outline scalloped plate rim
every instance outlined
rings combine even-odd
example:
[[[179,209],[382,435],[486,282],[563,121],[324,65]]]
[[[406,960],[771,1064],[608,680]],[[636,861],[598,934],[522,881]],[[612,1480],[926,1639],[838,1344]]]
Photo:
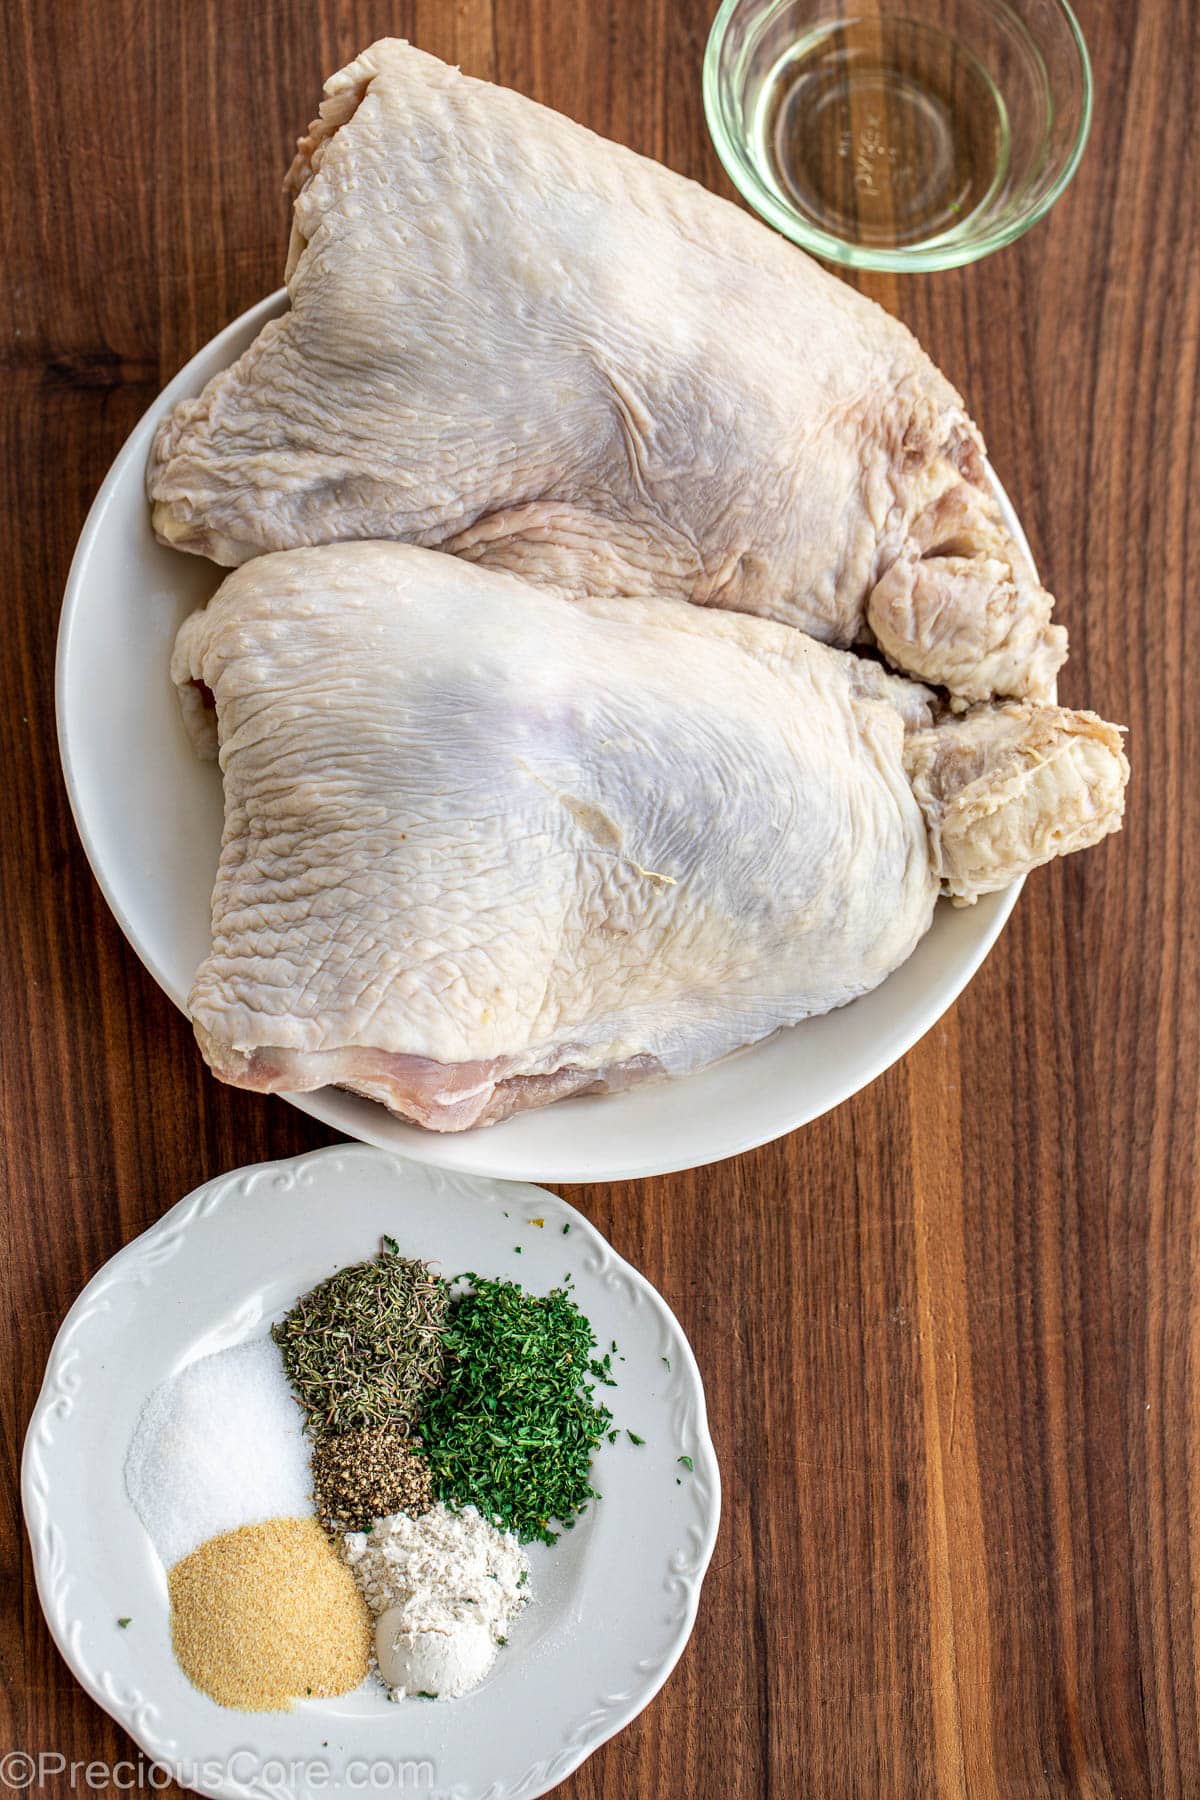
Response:
[[[267,1160],[225,1172],[198,1185],[141,1234],[117,1250],[85,1284],[57,1330],[25,1435],[20,1474],[21,1497],[40,1607],[58,1651],[84,1690],[130,1734],[148,1760],[193,1764],[208,1752],[184,1753],[174,1741],[156,1747],[140,1714],[158,1711],[138,1688],[122,1699],[110,1671],[93,1672],[79,1645],[80,1620],[63,1625],[51,1590],[56,1574],[47,1496],[37,1486],[45,1477],[41,1435],[66,1391],[62,1383],[64,1354],[78,1330],[105,1307],[97,1304],[109,1287],[138,1278],[131,1272],[195,1221],[217,1210],[235,1186],[288,1173],[294,1187],[305,1172],[359,1157],[439,1185],[494,1190],[490,1201],[514,1200],[522,1187],[535,1194],[549,1224],[552,1213],[599,1256],[606,1271],[624,1280],[648,1306],[672,1343],[671,1383],[690,1406],[700,1509],[704,1516],[692,1571],[669,1574],[684,1586],[685,1600],[667,1650],[655,1667],[605,1710],[595,1705],[571,1739],[521,1774],[514,1784],[417,1788],[432,1799],[537,1800],[568,1778],[600,1745],[619,1732],[648,1706],[672,1674],[694,1630],[703,1584],[718,1535],[721,1512],[721,1475],[709,1428],[703,1381],[687,1335],[667,1301],[577,1208],[549,1190],[410,1163],[393,1152],[353,1141],[327,1146],[296,1157]],[[309,1790],[250,1785],[228,1779],[196,1785],[196,1791],[231,1800],[260,1800]],[[332,1795],[365,1791],[334,1780],[310,1792]],[[252,1724],[256,1718],[306,1718],[305,1714],[259,1715],[229,1713]]]

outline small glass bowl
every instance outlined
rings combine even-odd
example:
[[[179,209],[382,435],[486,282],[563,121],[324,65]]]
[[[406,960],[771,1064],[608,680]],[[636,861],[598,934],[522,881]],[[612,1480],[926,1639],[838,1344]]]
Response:
[[[1088,135],[1092,106],[1091,64],[1078,24],[1065,0],[902,0],[861,14],[828,0],[724,0],[708,39],[702,81],[709,132],[725,169],[750,206],[782,233],[821,258],[863,269],[940,270],[971,262],[1015,240],[1047,212],[1075,174]]]

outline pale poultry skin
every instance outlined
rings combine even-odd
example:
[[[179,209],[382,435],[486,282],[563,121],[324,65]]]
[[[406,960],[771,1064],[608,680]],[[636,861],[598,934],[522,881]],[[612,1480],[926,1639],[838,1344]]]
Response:
[[[189,1006],[206,1059],[224,1080],[263,1091],[349,1086],[429,1128],[460,1130],[575,1092],[609,1091],[652,1076],[681,1075],[873,988],[908,956],[930,924],[939,892],[969,899],[1118,826],[1127,771],[1117,730],[1090,715],[1024,703],[939,718],[929,690],[772,621],[660,600],[570,597],[497,571],[396,543],[363,543],[268,555],[243,565],[180,631],[172,667],[197,744],[221,757],[227,819],[213,902],[213,950],[196,975]]]
[[[469,78],[398,40],[382,39],[335,76],[296,161],[288,314],[267,326],[243,357],[162,423],[147,474],[155,527],[162,540],[233,566],[264,552],[341,540],[395,539],[436,548],[580,596],[651,594],[778,620],[834,646],[876,641],[893,666],[945,688],[962,704],[999,695],[1047,699],[1067,648],[1048,596],[1002,523],[986,483],[982,441],[960,398],[904,327],[742,211],[683,178],[510,91]]]

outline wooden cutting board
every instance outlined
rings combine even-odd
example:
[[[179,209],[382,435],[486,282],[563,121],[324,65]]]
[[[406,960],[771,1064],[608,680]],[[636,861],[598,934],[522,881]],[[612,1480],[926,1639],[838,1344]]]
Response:
[[[693,1643],[661,1698],[560,1790],[573,1800],[1200,1795],[1197,1620],[1200,1606],[1200,925],[1200,479],[1195,371],[1200,334],[1200,181],[1193,113],[1200,11],[1187,0],[1085,1],[1080,13],[1096,64],[1097,119],[1081,174],[1049,219],[1013,249],[956,274],[861,283],[908,321],[969,399],[1073,637],[1062,697],[1129,724],[1133,777],[1124,836],[1032,878],[1000,945],[956,1008],[903,1063],[838,1113],[733,1165],[571,1195],[676,1307],[701,1357],[726,1484],[726,1516]],[[71,823],[56,761],[52,685],[56,613],[75,536],[109,460],[161,384],[226,321],[279,283],[288,226],[281,176],[325,74],[387,30],[526,92],[728,193],[705,132],[698,82],[710,0],[9,0],[4,19],[7,113],[0,192],[0,319],[4,372],[0,756],[5,1285],[0,1375],[4,1468],[0,1745],[116,1764],[132,1746],[74,1684],[41,1623],[15,1492],[20,1444],[54,1330],[85,1278],[184,1191],[228,1166],[305,1150],[329,1135],[285,1105],[222,1089],[203,1070],[187,1025],[135,961],[95,888]]]

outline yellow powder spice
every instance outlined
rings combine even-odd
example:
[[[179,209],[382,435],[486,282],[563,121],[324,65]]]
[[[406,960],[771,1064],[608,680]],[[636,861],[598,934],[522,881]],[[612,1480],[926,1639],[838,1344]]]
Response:
[[[216,1536],[174,1565],[168,1576],[173,1647],[178,1661],[192,1683],[223,1706],[249,1711],[288,1710],[294,1697],[340,1695],[356,1687],[368,1673],[372,1635],[370,1615],[353,1579],[314,1518],[277,1518]]]

